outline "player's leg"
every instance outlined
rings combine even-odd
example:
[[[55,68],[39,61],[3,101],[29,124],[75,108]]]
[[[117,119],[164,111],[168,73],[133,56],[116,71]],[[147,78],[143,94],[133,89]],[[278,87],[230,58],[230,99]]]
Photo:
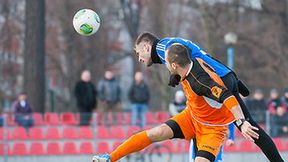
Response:
[[[189,162],[194,162],[194,161],[196,157],[196,153],[198,149],[197,150],[196,140],[194,139],[190,141],[189,156]]]
[[[114,162],[120,159],[125,156],[130,154],[134,152],[137,152],[145,148],[154,142],[157,142],[169,139],[173,137],[173,132],[170,127],[166,124],[162,124],[162,125],[156,127],[148,130],[147,131],[143,131],[132,136],[119,146],[113,151],[112,151],[110,155],[97,155],[93,157],[93,161],[98,162]]]
[[[110,155],[111,162],[113,162],[125,156],[134,152],[137,152],[145,148],[154,142],[157,142],[169,139],[173,137],[173,133],[170,127],[165,124],[163,124],[161,125],[146,131],[143,131],[132,136],[128,139],[122,144],[113,151]]]
[[[189,140],[195,137],[195,129],[193,124],[191,120],[190,111],[189,109],[185,109],[180,113],[171,118],[167,121],[165,122],[165,126],[167,126],[170,128],[169,131],[169,139],[175,138],[179,138]],[[149,137],[153,137],[153,142],[163,141],[165,139],[161,139],[161,136],[158,135],[158,137],[154,137],[152,136],[156,136],[152,133],[161,134],[161,132],[157,132],[154,128],[147,132]],[[165,138],[167,137],[166,135]],[[173,136],[170,136],[171,135]]]
[[[215,162],[223,162],[223,144],[220,148],[220,150],[215,160]]]
[[[93,157],[93,161],[98,162],[114,162],[131,153],[139,151],[145,148],[154,142],[157,142],[173,138],[187,138],[191,139],[191,133],[192,135],[195,130],[194,128],[190,126],[191,122],[191,118],[189,112],[190,111],[186,109],[172,118],[167,121],[166,123],[146,131],[143,131],[132,136],[119,146],[109,155],[101,155],[99,156],[97,155]]]
[[[258,139],[254,139],[255,143],[262,151],[271,162],[284,162],[284,161],[281,157],[273,141],[272,140],[264,130],[254,121],[249,112],[244,102],[239,95],[239,93],[237,89],[237,81],[235,77],[232,73],[229,74],[221,78],[225,85],[233,94],[236,98],[240,105],[246,120],[248,120],[250,124],[258,128],[259,130],[256,132],[259,134],[259,138]],[[239,130],[241,129],[239,128],[238,128]]]
[[[198,149],[196,143],[196,139],[192,139],[194,140],[191,140],[190,144],[189,153],[189,162],[195,162],[196,154],[196,153]],[[223,162],[223,146],[221,146],[220,150],[215,160],[215,162]]]
[[[197,123],[198,124],[194,124],[196,129],[198,130],[196,133],[196,139],[194,145],[196,142],[197,148],[195,162],[204,161],[214,162],[216,157],[220,152],[221,147],[223,144],[225,140],[227,131],[228,131],[228,127],[226,126],[208,126]]]
[[[173,138],[180,138],[184,139],[189,140],[196,137],[199,141],[200,142],[196,142],[197,146],[199,149],[196,154],[196,157],[195,162],[214,162],[215,158],[215,156],[219,151],[220,147],[223,143],[227,132],[227,127],[210,127],[206,128],[205,126],[203,129],[203,125],[192,119],[190,115],[190,109],[186,109],[180,113],[169,120],[165,123],[173,130]]]
[[[195,152],[194,162],[217,162],[215,158],[215,154],[213,152],[200,148],[202,149],[200,149],[196,151],[195,149],[196,154]],[[193,141],[196,142],[196,140]]]
[[[113,151],[112,151],[110,155],[106,154],[107,155],[97,155],[93,157],[93,162],[114,162],[120,159],[125,156],[130,154],[134,152],[137,152],[145,148],[154,142],[162,141],[165,140],[169,139],[173,137],[173,133],[171,129],[168,125],[164,124],[161,125],[156,127],[149,130],[140,132],[134,135],[133,135],[125,141]]]
[[[195,158],[195,162],[211,162],[209,159],[203,157],[197,157]],[[212,161],[213,162],[213,161]]]

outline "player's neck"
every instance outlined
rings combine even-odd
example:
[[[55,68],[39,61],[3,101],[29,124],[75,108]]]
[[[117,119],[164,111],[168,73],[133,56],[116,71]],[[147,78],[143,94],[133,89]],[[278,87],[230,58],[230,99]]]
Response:
[[[193,62],[191,62],[191,63],[187,65],[183,68],[180,67],[178,73],[181,77],[181,80],[185,79],[187,75],[188,75],[192,68],[193,64]]]

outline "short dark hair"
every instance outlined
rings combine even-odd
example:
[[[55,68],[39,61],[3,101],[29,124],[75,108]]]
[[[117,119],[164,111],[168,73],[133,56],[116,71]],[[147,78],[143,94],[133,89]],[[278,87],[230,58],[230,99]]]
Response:
[[[188,50],[187,49],[184,45],[179,44],[175,44],[173,45],[168,48],[167,58],[170,64],[171,63],[177,63],[180,67],[184,67],[188,65],[191,61]]]
[[[135,45],[139,45],[139,43],[144,42],[142,41],[150,43],[152,45],[154,42],[155,41],[158,39],[154,34],[147,32],[143,32],[145,33],[140,34],[137,38],[135,42]]]

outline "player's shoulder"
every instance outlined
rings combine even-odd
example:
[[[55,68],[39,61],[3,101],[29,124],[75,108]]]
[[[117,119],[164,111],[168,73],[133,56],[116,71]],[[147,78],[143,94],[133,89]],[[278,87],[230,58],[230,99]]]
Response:
[[[181,43],[188,42],[192,42],[189,40],[184,38],[176,37],[164,37],[166,38],[162,38],[158,43],[159,44],[167,44],[175,42]]]
[[[177,43],[181,44],[189,48],[195,49],[193,50],[195,51],[201,49],[201,48],[190,40],[184,38],[176,37],[166,37],[162,39],[157,43],[157,48],[162,48],[164,50],[174,44]]]
[[[174,38],[172,37],[166,37],[162,39],[157,43],[160,44],[166,44]]]
[[[172,37],[166,37],[162,39],[157,43],[156,48],[156,49],[158,53],[161,52],[165,51],[166,45],[167,47],[167,43],[170,42],[171,38]]]

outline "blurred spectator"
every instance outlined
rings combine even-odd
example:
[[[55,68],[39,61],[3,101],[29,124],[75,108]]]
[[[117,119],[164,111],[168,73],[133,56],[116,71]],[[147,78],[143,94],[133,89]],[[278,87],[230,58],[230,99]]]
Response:
[[[286,111],[288,107],[288,88],[285,88],[284,91],[284,96],[282,98],[282,102],[285,107]]]
[[[109,71],[106,71],[104,75],[104,79],[100,80],[98,87],[99,98],[102,102],[104,106],[104,122],[105,124],[108,120],[108,116],[111,112],[113,115],[112,119],[113,121],[111,122],[115,123],[116,116],[115,112],[120,101],[120,94],[121,94],[119,82],[115,79],[114,74],[113,72],[108,70]]]
[[[145,125],[145,115],[148,109],[148,104],[150,96],[149,91],[148,85],[146,84],[144,80],[143,73],[141,72],[136,72],[135,75],[134,81],[129,91],[129,98],[132,104],[131,113],[132,111],[132,125],[136,125],[137,124],[138,116],[140,117],[140,126],[143,128]]]
[[[20,93],[17,98],[14,102],[12,106],[12,109],[14,113],[15,119],[15,121],[17,124],[26,128],[33,126],[32,109],[30,105],[27,101],[27,97],[25,93]]]
[[[270,98],[268,104],[268,110],[273,116],[276,112],[277,107],[282,106],[283,106],[283,105],[280,98],[278,91],[276,89],[272,89],[270,92]],[[286,109],[284,106],[284,110],[286,113]]]
[[[78,108],[80,113],[80,125],[89,125],[90,123],[91,118],[93,109],[95,109],[97,102],[97,98],[96,100],[97,94],[97,93],[96,89],[94,85],[91,81],[91,76],[90,71],[86,70],[83,70],[81,74],[81,80],[76,83],[74,92],[76,97],[77,103]]]
[[[278,106],[275,113],[277,113],[276,114],[272,116],[271,121],[271,136],[274,137],[287,136],[288,134],[288,115],[283,106]]]
[[[266,104],[262,90],[258,89],[255,90],[255,91],[252,99],[246,101],[246,104],[249,109],[251,114],[256,121],[256,122],[260,123],[264,123],[265,119]]]
[[[169,104],[169,113],[171,116],[175,116],[177,114],[181,112],[185,109],[186,105],[186,97],[185,99],[184,92],[182,90],[178,90],[175,94],[175,97],[172,103]]]

